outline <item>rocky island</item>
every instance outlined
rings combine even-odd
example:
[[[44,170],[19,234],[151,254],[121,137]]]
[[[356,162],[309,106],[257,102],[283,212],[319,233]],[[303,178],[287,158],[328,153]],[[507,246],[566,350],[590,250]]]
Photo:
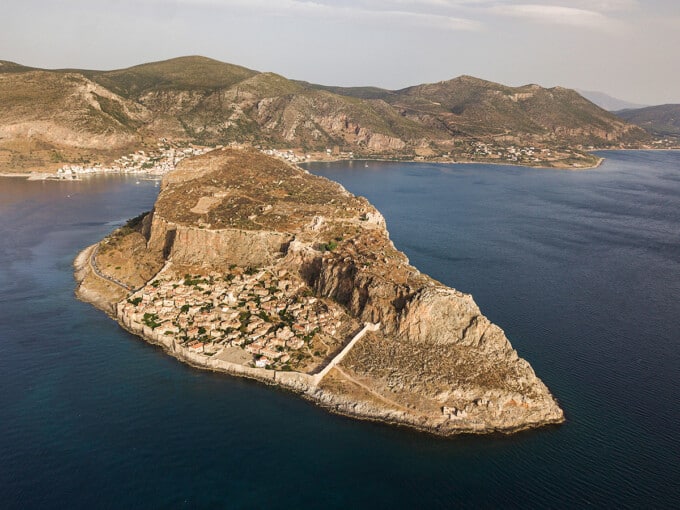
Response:
[[[185,160],[164,178],[154,209],[132,220],[100,242],[84,250],[76,259],[77,296],[111,314],[124,328],[163,348],[167,353],[194,366],[251,378],[286,388],[334,412],[350,416],[405,425],[437,434],[510,432],[564,421],[563,413],[544,384],[536,376],[528,363],[517,355],[501,329],[484,317],[470,295],[449,288],[418,271],[390,241],[383,217],[366,199],[354,196],[338,184],[260,152],[225,148]]]

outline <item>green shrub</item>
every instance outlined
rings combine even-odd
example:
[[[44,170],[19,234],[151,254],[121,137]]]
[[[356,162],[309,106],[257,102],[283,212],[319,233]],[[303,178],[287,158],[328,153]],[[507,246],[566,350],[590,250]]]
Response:
[[[334,241],[336,240],[332,240],[327,243],[323,244],[319,247],[322,252],[330,251],[334,251],[338,246],[338,242]]]
[[[162,323],[158,322],[158,318],[157,314],[153,313],[145,313],[142,322],[153,330],[160,326],[161,324]]]

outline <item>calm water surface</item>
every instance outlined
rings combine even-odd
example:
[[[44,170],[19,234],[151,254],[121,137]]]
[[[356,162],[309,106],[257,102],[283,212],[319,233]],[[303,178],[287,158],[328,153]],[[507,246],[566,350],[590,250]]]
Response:
[[[510,436],[437,438],[403,429],[336,417],[288,393],[253,382],[191,369],[123,331],[102,313],[74,299],[71,261],[77,252],[129,218],[151,208],[158,190],[154,182],[102,177],[73,183],[0,181],[0,508],[391,508],[510,507],[677,508],[680,501],[680,341],[680,153],[611,152],[599,170],[578,173],[480,165],[439,166],[422,164],[348,163],[309,166],[311,171],[339,181],[354,193],[368,197],[385,215],[392,239],[421,271],[474,296],[484,313],[503,328],[520,355],[528,359],[565,408],[568,420],[564,425]]]

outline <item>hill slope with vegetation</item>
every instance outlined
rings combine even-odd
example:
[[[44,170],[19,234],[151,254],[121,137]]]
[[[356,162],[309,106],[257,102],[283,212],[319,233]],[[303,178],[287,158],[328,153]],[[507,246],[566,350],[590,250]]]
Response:
[[[636,109],[629,109],[616,112],[616,115],[625,121],[640,126],[654,136],[659,137],[663,137],[680,138],[680,104],[667,104]]]
[[[569,165],[586,166],[595,159],[578,151],[580,147],[603,147],[636,146],[649,140],[647,132],[597,107],[573,91],[561,88],[545,89],[536,85],[512,88],[466,76],[451,80],[393,91],[370,87],[343,88],[315,85],[194,55],[112,71],[74,70],[40,70],[1,60],[0,66],[0,170],[29,169],[67,161],[87,161],[145,146],[162,137],[204,145],[240,143],[308,152],[324,152],[329,148],[359,157],[418,158],[441,160],[499,160],[528,164]],[[540,147],[555,157],[538,158],[534,152],[506,152],[511,147]]]

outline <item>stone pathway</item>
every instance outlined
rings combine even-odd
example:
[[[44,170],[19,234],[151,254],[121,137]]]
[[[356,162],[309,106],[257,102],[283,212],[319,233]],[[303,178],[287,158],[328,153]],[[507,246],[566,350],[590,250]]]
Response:
[[[312,376],[312,379],[315,385],[318,385],[331,369],[336,366],[365,334],[369,331],[376,331],[380,328],[380,323],[374,324],[370,323],[366,323],[363,329],[343,348],[341,352],[322,369],[319,373]]]

